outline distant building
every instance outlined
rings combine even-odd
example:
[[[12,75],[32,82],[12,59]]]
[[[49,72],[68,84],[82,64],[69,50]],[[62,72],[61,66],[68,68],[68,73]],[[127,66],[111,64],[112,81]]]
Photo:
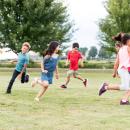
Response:
[[[29,51],[29,55],[31,60],[36,61],[41,61],[42,59],[42,58],[39,53],[37,53],[33,51]]]
[[[4,61],[13,60],[17,60],[18,57],[16,53],[15,53],[9,48],[2,48],[4,49],[0,49],[0,61]],[[42,59],[42,58],[39,53],[37,53],[33,51],[29,51],[28,53],[31,60],[36,61],[41,61]]]
[[[0,49],[0,61],[7,60],[13,60],[18,58],[17,55],[18,54],[16,54],[8,48],[2,48],[4,49]]]

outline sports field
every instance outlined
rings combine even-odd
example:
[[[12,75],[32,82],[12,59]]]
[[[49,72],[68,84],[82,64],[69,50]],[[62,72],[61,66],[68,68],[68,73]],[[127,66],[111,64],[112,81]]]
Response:
[[[54,80],[54,84],[50,88],[40,102],[34,102],[34,98],[40,88],[41,87],[37,86],[31,89],[30,82],[26,84],[21,84],[18,79],[14,84],[12,94],[10,95],[5,94],[5,90],[13,72],[0,72],[0,130],[130,130],[130,106],[120,106],[119,103],[120,99],[124,92],[107,92],[99,98],[98,94],[98,90],[103,81],[109,81],[112,83],[118,83],[121,81],[118,79],[113,79],[111,76],[111,72],[81,70],[80,72],[82,76],[89,79],[89,84],[86,89],[81,82],[73,78],[67,89],[62,89],[58,86],[64,82],[66,74],[66,70],[60,70],[60,80]],[[39,76],[39,72],[30,72],[30,81],[35,77]]]

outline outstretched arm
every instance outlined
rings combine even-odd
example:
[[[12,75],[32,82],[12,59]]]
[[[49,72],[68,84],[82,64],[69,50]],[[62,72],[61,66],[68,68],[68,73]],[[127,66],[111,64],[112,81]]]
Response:
[[[41,71],[45,73],[49,72],[48,71],[44,69],[44,66],[42,62],[41,63]]]
[[[25,71],[27,67],[27,64],[24,64],[24,66],[22,70],[18,76],[18,79],[21,79],[22,75]]]
[[[119,65],[119,56],[118,54],[115,62],[114,67],[113,77],[115,78],[117,76],[117,72]]]
[[[56,66],[55,73],[56,79],[60,79],[59,78],[58,66]]]

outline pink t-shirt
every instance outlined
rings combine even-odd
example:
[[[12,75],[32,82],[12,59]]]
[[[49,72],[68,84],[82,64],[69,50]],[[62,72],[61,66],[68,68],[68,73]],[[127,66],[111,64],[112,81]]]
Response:
[[[126,46],[122,46],[124,47],[121,47],[118,54],[119,60],[119,69],[121,68],[128,69],[126,68],[130,67],[130,56],[128,52],[128,48],[127,50],[128,47]]]

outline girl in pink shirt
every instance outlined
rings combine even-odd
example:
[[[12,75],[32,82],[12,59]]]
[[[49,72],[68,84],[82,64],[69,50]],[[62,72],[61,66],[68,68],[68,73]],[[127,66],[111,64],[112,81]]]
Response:
[[[108,90],[125,90],[126,92],[122,98],[120,102],[120,105],[128,105],[130,104],[128,100],[128,99],[130,95],[130,75],[128,71],[128,70],[130,66],[130,35],[126,34],[125,34],[122,39],[122,43],[123,45],[120,49],[117,56],[114,67],[114,70],[113,77],[116,77],[117,75],[117,70],[118,72],[118,73],[121,79],[121,84],[119,85],[110,85],[107,83],[103,83],[103,84],[100,89],[99,92],[99,96],[100,96],[105,92]]]

